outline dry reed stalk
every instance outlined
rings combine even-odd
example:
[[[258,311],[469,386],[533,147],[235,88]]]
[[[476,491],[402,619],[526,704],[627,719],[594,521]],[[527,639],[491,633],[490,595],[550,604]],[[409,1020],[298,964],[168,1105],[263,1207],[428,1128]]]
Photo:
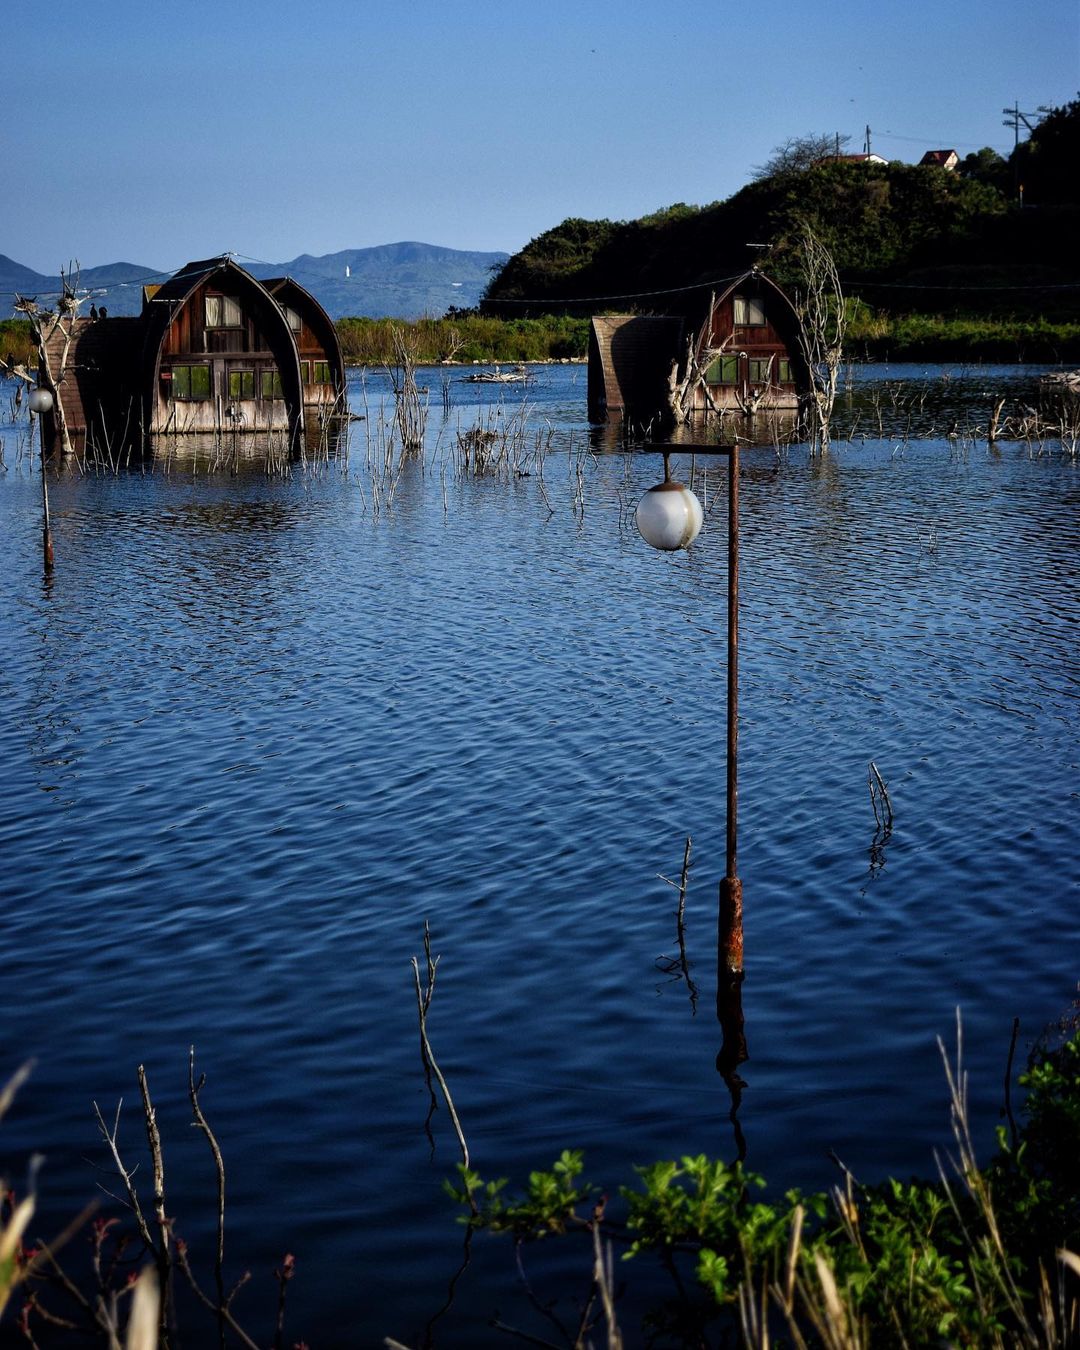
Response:
[[[135,1282],[132,1297],[132,1304],[125,1340],[125,1350],[156,1350],[158,1343],[158,1325],[161,1313],[161,1297],[153,1266],[145,1266]]]
[[[968,1229],[939,1158],[939,1173],[954,1213],[969,1245],[982,1253],[988,1264],[993,1285],[1005,1301],[1016,1322],[1019,1339],[1016,1343],[1036,1349],[1044,1343],[1029,1318],[1001,1237],[988,1180],[978,1166],[970,1129],[967,1073],[963,1066],[963,1036],[961,1015],[957,1008],[955,1063],[951,1062],[942,1040],[938,1037],[938,1046],[945,1071],[950,1100],[950,1120],[958,1155],[949,1161],[973,1202],[984,1231],[978,1238]],[[973,1266],[971,1272],[975,1296],[990,1316],[989,1293],[982,1289],[976,1270]]]
[[[594,1284],[599,1291],[604,1311],[608,1350],[622,1350],[623,1339],[617,1323],[615,1308],[615,1288],[612,1244],[608,1242],[605,1247],[601,1241],[599,1223],[592,1222],[592,1231],[594,1262],[593,1269]]]

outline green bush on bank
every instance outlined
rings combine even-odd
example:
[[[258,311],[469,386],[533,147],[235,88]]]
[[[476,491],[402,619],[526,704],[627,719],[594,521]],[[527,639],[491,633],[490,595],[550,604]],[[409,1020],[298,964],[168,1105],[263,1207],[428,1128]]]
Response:
[[[707,1323],[738,1315],[749,1347],[771,1343],[752,1332],[773,1320],[786,1325],[791,1344],[845,1347],[949,1344],[953,1346],[1072,1345],[1080,1317],[1080,1193],[1080,1037],[1074,1022],[1070,1036],[1059,1048],[1037,1048],[1021,1081],[1027,1092],[1022,1128],[999,1128],[997,1154],[985,1168],[976,1166],[966,1115],[966,1092],[959,1064],[949,1074],[957,1157],[952,1178],[861,1186],[848,1174],[830,1196],[792,1191],[771,1204],[750,1196],[765,1183],[740,1165],[691,1156],[638,1168],[637,1184],[619,1188],[624,1217],[612,1219],[599,1187],[582,1181],[583,1154],[565,1150],[550,1172],[533,1171],[522,1194],[508,1199],[506,1180],[489,1182],[461,1167],[461,1186],[447,1189],[471,1211],[463,1220],[472,1226],[511,1234],[519,1244],[580,1231],[627,1245],[623,1259],[653,1252],[673,1276],[677,1297],[647,1315],[652,1326],[680,1327],[678,1340],[701,1345]],[[684,1288],[679,1266],[696,1275],[696,1294]]]
[[[914,313],[894,315],[876,309],[856,298],[848,298],[848,328],[845,346],[847,359],[878,361],[1080,363],[1080,321],[988,316]],[[409,322],[391,319],[345,318],[336,322],[346,364],[379,366],[394,364],[393,330],[404,331],[413,344],[419,364],[437,364],[444,361],[496,363],[582,359],[587,355],[590,319],[558,315],[524,319],[502,318],[472,313]]]
[[[414,321],[364,318],[342,318],[336,325],[346,364],[385,365],[394,364],[393,331],[404,332],[419,364],[435,364],[445,361],[496,363],[582,359],[587,353],[589,319],[555,315],[532,319],[498,319],[470,311],[452,312],[440,319],[426,318]]]
[[[882,315],[857,302],[851,309],[845,346],[848,359],[945,362],[1064,363],[1080,362],[1080,322],[1029,318],[918,314]]]
[[[12,318],[0,321],[0,359],[7,364],[12,362],[16,364],[29,364],[36,367],[36,349],[29,320]]]

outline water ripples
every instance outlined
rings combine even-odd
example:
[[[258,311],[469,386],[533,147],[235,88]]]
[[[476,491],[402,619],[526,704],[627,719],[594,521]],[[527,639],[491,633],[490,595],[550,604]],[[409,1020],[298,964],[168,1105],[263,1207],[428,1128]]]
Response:
[[[409,957],[420,952],[425,917],[442,958],[431,1031],[483,1171],[519,1174],[565,1146],[588,1146],[590,1174],[616,1183],[620,1168],[677,1150],[731,1154],[730,1098],[714,1067],[720,1034],[711,1010],[716,890],[724,859],[725,526],[721,474],[710,468],[707,530],[691,554],[662,558],[639,544],[627,511],[658,465],[609,453],[587,461],[584,513],[576,509],[573,452],[548,459],[549,514],[533,479],[510,484],[410,469],[391,508],[377,515],[356,486],[364,470],[304,472],[287,479],[138,476],[59,480],[53,489],[58,569],[47,586],[38,572],[35,480],[15,473],[0,483],[0,516],[12,548],[2,597],[3,923],[9,1042],[41,1062],[8,1146],[49,1149],[48,1190],[58,1206],[93,1188],[82,1155],[95,1148],[86,1100],[131,1092],[134,1064],[148,1062],[171,1133],[183,1135],[186,1047],[196,1043],[214,1095],[207,1103],[235,1177],[233,1239],[246,1267],[280,1260],[280,1241],[314,1244],[296,1306],[308,1339],[340,1317],[346,1269],[394,1292],[357,1331],[362,1340],[414,1332],[437,1307],[455,1256],[453,1220],[437,1191],[455,1156],[441,1116],[435,1161],[428,1158]],[[958,457],[946,441],[842,443],[826,460],[748,450],[743,486],[740,868],[747,892],[747,1088],[740,1113],[753,1165],[779,1184],[828,1182],[830,1147],[863,1175],[926,1170],[947,1126],[934,1040],[963,1006],[979,1122],[992,1123],[1013,1014],[1032,1037],[1075,986],[1077,860],[1077,466],[1011,445]],[[698,1006],[657,961],[675,948],[673,889],[687,833],[695,840],[686,918]],[[896,812],[891,833],[876,827],[865,775],[872,758],[888,781]],[[495,1303],[500,1272],[479,1273],[448,1336]],[[280,1234],[282,1193],[315,1216],[306,1232]],[[564,374],[550,373],[544,408],[574,408]],[[204,1165],[178,1145],[177,1193]],[[194,1238],[207,1217],[183,1216]]]

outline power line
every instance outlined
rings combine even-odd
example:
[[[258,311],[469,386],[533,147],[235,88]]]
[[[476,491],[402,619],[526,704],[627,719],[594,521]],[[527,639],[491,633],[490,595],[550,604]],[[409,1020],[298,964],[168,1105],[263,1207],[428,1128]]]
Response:
[[[101,286],[92,286],[81,288],[81,292],[88,297],[108,294],[119,289],[140,286],[163,278],[168,279],[177,274],[182,268],[175,268],[155,272]],[[54,290],[38,291],[37,295],[45,299],[59,298],[66,292],[62,289]],[[27,291],[0,291],[0,297],[11,298],[17,295],[26,295]],[[47,276],[44,280],[51,281]]]
[[[511,298],[493,297],[485,303],[503,305],[515,304],[519,305],[540,304],[545,305],[568,304],[603,303],[608,301],[634,299],[676,294],[715,287],[736,280],[746,275],[745,271],[733,275],[686,286],[631,293],[620,293],[597,296],[562,297],[554,296],[527,298]]]
[[[922,291],[957,291],[977,293],[1008,291],[1028,291],[1037,292],[1080,289],[1080,282],[1064,283],[1022,283],[986,286],[977,286],[954,284],[926,284],[915,282],[884,282],[860,280],[858,281],[845,281],[843,285],[850,286],[853,290],[864,289],[913,290]]]

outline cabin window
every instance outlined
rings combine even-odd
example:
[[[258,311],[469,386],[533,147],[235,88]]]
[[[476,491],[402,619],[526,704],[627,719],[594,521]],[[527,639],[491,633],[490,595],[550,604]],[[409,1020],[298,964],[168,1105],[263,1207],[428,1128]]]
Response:
[[[299,363],[301,381],[304,385],[310,383],[310,370],[309,363],[302,359]]]
[[[302,324],[301,317],[298,312],[287,306],[281,304],[281,308],[292,331],[298,333],[301,331]]]
[[[782,383],[794,383],[793,378],[790,359],[785,358],[781,358],[778,363],[778,380]]]
[[[717,357],[706,370],[706,382],[712,384],[736,384],[738,380],[738,357],[734,355]]]
[[[206,295],[205,304],[206,328],[238,328],[242,326],[242,314],[238,298],[220,295]]]
[[[255,372],[251,370],[230,370],[229,375],[229,395],[230,399],[251,400],[255,399]]]
[[[768,383],[776,363],[774,358],[750,358],[748,364],[748,379],[751,384],[759,385]]]
[[[261,373],[261,394],[263,399],[280,399],[284,397],[281,375],[277,369],[264,369]]]
[[[211,396],[211,373],[209,365],[174,365],[172,369],[171,394],[172,399],[191,400],[208,400]]]
[[[750,327],[765,326],[766,322],[763,302],[759,298],[736,295],[734,299],[734,309],[733,320],[736,327]]]
[[[318,384],[331,384],[330,366],[328,361],[312,361],[313,373],[313,383]]]

